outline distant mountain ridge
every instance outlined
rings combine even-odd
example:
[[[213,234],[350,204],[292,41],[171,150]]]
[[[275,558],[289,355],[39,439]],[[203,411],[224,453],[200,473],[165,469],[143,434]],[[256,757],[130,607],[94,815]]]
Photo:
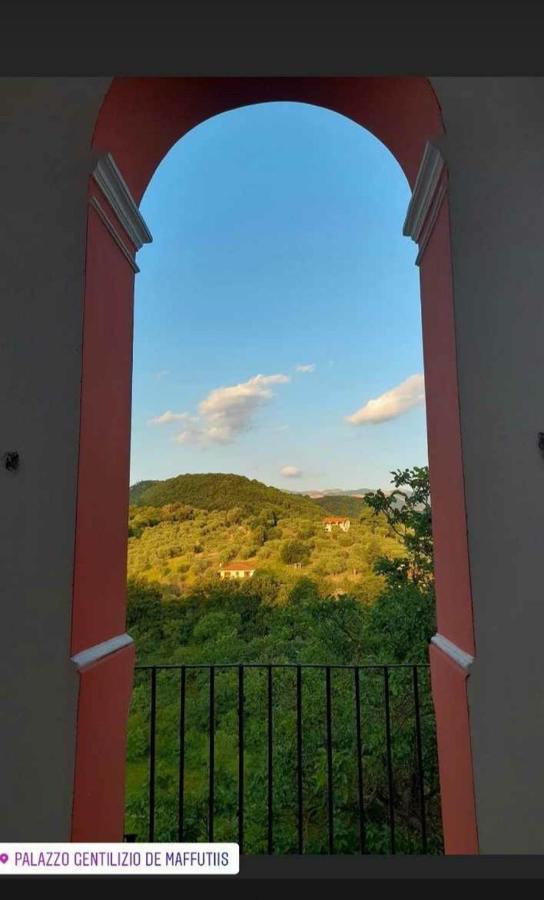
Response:
[[[342,516],[353,518],[358,518],[361,514],[365,506],[364,496],[345,493],[341,494],[330,494],[323,496],[313,497],[312,502],[321,507],[323,512],[331,515]]]
[[[375,490],[371,488],[362,488],[353,490],[335,489],[311,490],[294,492],[296,493],[303,494],[312,498],[315,499],[332,496],[343,496],[364,497],[367,493],[371,493]]]
[[[310,515],[315,514],[315,505],[334,515],[359,516],[364,506],[364,497],[375,490],[371,488],[351,489],[332,489],[296,491],[271,487],[257,480],[238,475],[223,473],[208,473],[204,474],[186,474],[163,480],[147,480],[138,482],[130,487],[130,504],[157,507],[173,503],[182,503],[198,509],[227,509],[238,507],[247,512],[256,512],[260,509],[276,506],[290,512],[295,510],[302,514]],[[386,496],[392,493],[392,489],[382,491]]]

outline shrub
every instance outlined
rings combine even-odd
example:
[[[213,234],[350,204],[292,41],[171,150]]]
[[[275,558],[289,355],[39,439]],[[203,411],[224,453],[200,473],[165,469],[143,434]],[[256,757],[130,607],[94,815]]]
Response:
[[[307,562],[310,556],[310,551],[309,547],[300,541],[294,540],[285,543],[282,548],[280,554],[280,558],[283,563],[288,564],[303,563]]]

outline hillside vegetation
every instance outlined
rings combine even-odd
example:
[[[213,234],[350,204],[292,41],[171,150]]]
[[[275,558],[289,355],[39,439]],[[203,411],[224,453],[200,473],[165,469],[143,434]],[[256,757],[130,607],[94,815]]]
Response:
[[[142,482],[131,487],[131,503],[143,506],[154,506],[158,507],[174,503],[182,503],[196,508],[208,510],[227,510],[238,508],[247,513],[259,514],[268,510],[287,511],[316,517],[315,504],[306,496],[287,493],[246,477],[232,474],[212,473],[208,474],[186,474],[162,481]]]
[[[394,807],[397,852],[418,854],[422,849],[420,785],[415,770],[419,752],[423,763],[428,853],[440,853],[442,847],[433,707],[426,667],[420,668],[420,744],[416,739],[412,669],[391,668],[388,685],[393,795],[387,767],[383,663],[426,663],[430,636],[435,632],[431,526],[427,471],[417,469],[394,475],[396,486],[413,492],[403,505],[381,492],[369,496],[347,534],[322,530],[323,506],[307,498],[290,495],[234,475],[187,476],[150,484],[133,494],[129,526],[128,632],[135,638],[138,664],[215,665],[216,673],[214,804],[215,840],[237,840],[239,738],[238,671],[224,664],[306,664],[302,677],[303,836],[305,853],[326,853],[329,820],[324,671],[319,664],[372,667],[359,671],[363,736],[362,761],[366,853],[389,853],[391,801]],[[335,853],[360,853],[359,794],[353,670],[338,668],[331,675]],[[184,712],[183,838],[190,841],[207,840],[209,821],[210,676],[205,668],[186,669]],[[296,761],[298,749],[294,669],[277,669],[273,672],[273,765],[274,853],[297,853]],[[267,853],[268,765],[266,712],[268,698],[265,671],[252,666],[244,675],[244,777],[245,853]],[[155,840],[178,840],[180,772],[181,673],[168,667],[156,674],[156,715]],[[136,673],[128,730],[125,831],[145,841],[149,822],[151,672],[141,668]],[[234,558],[254,559],[256,575],[236,582],[219,579],[219,563]]]
[[[364,498],[338,494],[340,495],[330,495],[314,499],[314,502],[324,510],[324,515],[329,515],[346,516],[352,518],[359,518],[364,512],[366,508]]]
[[[268,593],[275,585],[275,600],[283,602],[299,577],[312,578],[322,595],[346,592],[365,601],[373,600],[383,587],[383,579],[372,568],[377,556],[400,556],[400,544],[384,517],[377,516],[358,498],[324,498],[318,501],[284,492],[237,475],[210,474],[206,475],[184,475],[161,482],[147,483],[146,489],[133,488],[129,519],[128,573],[130,578],[171,586],[182,592],[211,586],[218,581],[220,566],[234,560],[251,560],[257,570],[254,579],[268,584]],[[349,532],[326,533],[321,520],[332,513],[350,515],[352,524]]]
[[[159,483],[158,481],[154,480],[145,480],[137,483],[130,487],[129,495],[131,503],[137,503],[141,495],[147,490],[151,487]]]

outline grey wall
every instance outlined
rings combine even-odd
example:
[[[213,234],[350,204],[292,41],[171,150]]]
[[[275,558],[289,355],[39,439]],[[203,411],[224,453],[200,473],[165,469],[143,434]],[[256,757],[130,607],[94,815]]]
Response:
[[[69,653],[78,437],[87,180],[91,170],[90,141],[93,125],[109,79],[0,79],[1,167],[0,185],[2,232],[0,243],[0,280],[2,287],[0,338],[0,454],[11,448],[21,452],[21,469],[12,475],[0,467],[0,680],[1,704],[0,783],[0,840],[61,840],[69,838],[77,684]]]
[[[449,168],[455,307],[460,387],[460,404],[477,657],[468,683],[480,850],[485,853],[544,853],[544,613],[543,590],[544,534],[544,460],[537,448],[537,432],[544,428],[544,78],[432,78],[444,115],[447,134],[441,146]]]

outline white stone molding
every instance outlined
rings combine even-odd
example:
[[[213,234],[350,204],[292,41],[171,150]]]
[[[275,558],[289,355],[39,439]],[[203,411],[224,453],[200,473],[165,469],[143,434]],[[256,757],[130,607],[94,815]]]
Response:
[[[125,633],[93,646],[71,657],[71,660],[79,670],[127,646],[133,644],[133,639],[126,633]]]
[[[94,208],[115,242],[127,260],[132,269],[137,273],[140,271],[135,261],[133,254],[123,241],[121,237],[99,203],[95,196],[91,196],[88,203]]]
[[[137,250],[139,250],[143,244],[152,242],[152,236],[134,200],[126,183],[111,154],[107,153],[99,159],[93,172],[93,177],[107,200],[115,212],[121,224],[127,233]]]
[[[437,633],[432,637],[431,642],[441,650],[463,669],[468,672],[471,666],[474,661],[474,657],[467,653],[443,636]]]
[[[403,228],[403,234],[413,239],[419,246],[419,252],[415,264],[419,264],[435,224],[446,190],[446,184],[443,175],[446,169],[445,162],[439,150],[431,143],[427,141],[414,187]]]

